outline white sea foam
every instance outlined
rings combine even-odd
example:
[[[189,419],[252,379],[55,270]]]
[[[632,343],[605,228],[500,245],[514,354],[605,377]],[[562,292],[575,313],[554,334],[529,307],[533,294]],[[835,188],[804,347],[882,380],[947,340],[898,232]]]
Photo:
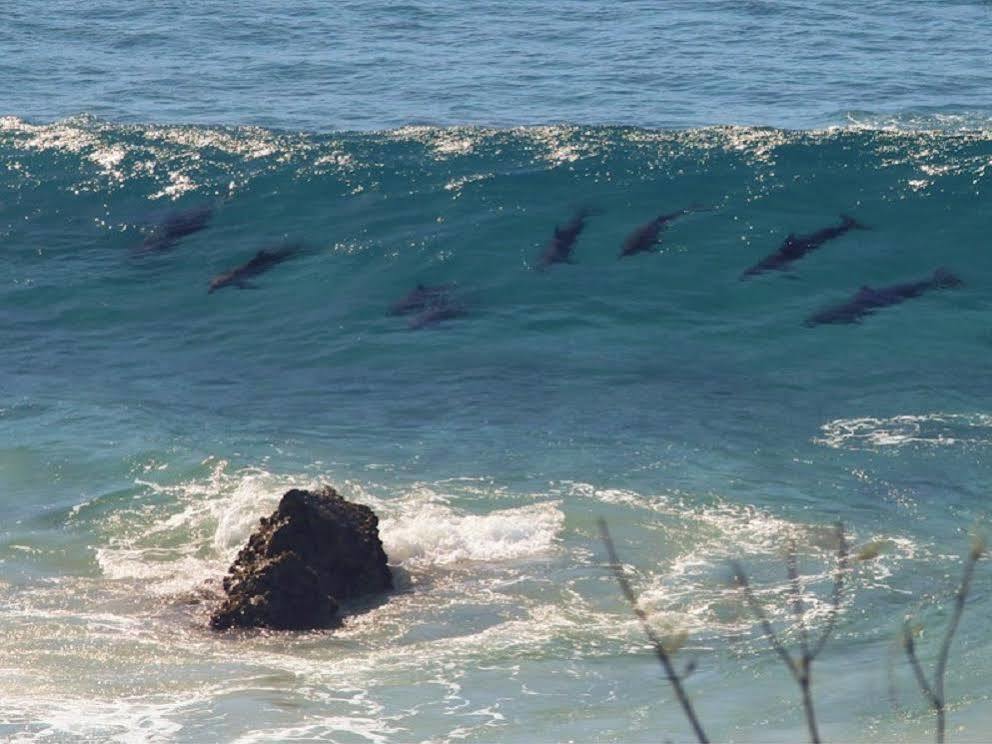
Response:
[[[867,417],[836,419],[821,426],[822,436],[813,440],[817,443],[839,449],[866,449],[915,445],[935,446],[976,445],[992,445],[992,415],[983,413],[934,413],[899,415],[887,418]]]
[[[222,460],[209,460],[204,475],[179,484],[165,480],[170,472],[138,467],[140,490],[132,506],[105,516],[107,539],[98,556],[106,576],[124,581],[126,600],[111,582],[95,580],[69,593],[86,600],[64,608],[65,587],[34,590],[35,609],[18,616],[13,643],[35,659],[47,659],[45,642],[56,632],[67,649],[70,670],[30,697],[8,699],[23,741],[77,739],[168,741],[189,736],[207,721],[229,724],[232,701],[270,706],[246,728],[223,729],[228,740],[246,742],[313,738],[376,742],[404,739],[427,716],[438,738],[496,737],[526,697],[555,694],[564,673],[604,698],[616,687],[590,659],[610,659],[611,671],[624,657],[642,663],[650,656],[638,623],[619,596],[582,512],[611,510],[619,545],[644,609],[661,633],[691,630],[690,648],[696,653],[715,637],[741,636],[753,623],[722,570],[728,557],[743,559],[774,618],[789,620],[780,610],[786,586],[781,548],[788,537],[804,538],[807,618],[814,627],[830,607],[823,589],[831,578],[829,550],[818,529],[755,508],[679,492],[646,494],[579,483],[562,484],[543,494],[517,495],[486,479],[453,479],[395,489],[327,477],[287,477],[258,468],[235,469]],[[371,505],[381,517],[380,530],[393,565],[425,578],[416,591],[396,593],[387,604],[353,617],[335,634],[251,635],[233,640],[176,624],[174,601],[142,601],[162,595],[180,594],[221,573],[261,516],[270,512],[289,486],[313,487],[326,480],[338,484],[348,498]],[[888,552],[850,582],[852,597],[911,555],[915,544],[896,535],[851,535],[852,542],[889,538]],[[120,670],[108,683],[86,679],[108,659],[120,659]],[[577,517],[577,529],[565,530],[565,506]],[[140,677],[132,698],[117,686]],[[646,535],[660,537],[645,558]],[[176,688],[173,670],[184,676],[183,688]],[[124,613],[129,622],[114,622],[114,612]]]
[[[165,495],[175,499],[165,507],[157,508],[146,507],[115,518],[126,523],[122,534],[111,536],[109,545],[96,549],[96,559],[105,576],[112,579],[142,579],[147,590],[159,594],[172,594],[193,589],[206,580],[220,575],[260,517],[273,510],[281,493],[299,483],[274,476],[261,469],[247,469],[233,476],[227,472],[228,462],[220,460],[213,463],[212,473],[207,478],[168,486],[161,486],[151,481],[139,480],[137,484],[147,489],[149,494]]]
[[[58,696],[46,698],[36,698],[23,700],[7,698],[4,702],[30,722],[30,730],[12,734],[6,741],[18,744],[32,742],[76,740],[83,741],[104,741],[125,744],[162,743],[172,741],[183,727],[176,719],[189,701],[171,701],[159,703],[121,699],[103,700]]]
[[[71,153],[97,166],[99,172],[95,177],[85,169],[80,171],[80,180],[70,187],[75,193],[117,188],[132,179],[153,180],[159,187],[149,194],[149,199],[177,199],[185,194],[198,191],[219,194],[243,187],[254,175],[241,172],[236,183],[230,179],[230,168],[225,159],[234,155],[255,172],[295,162],[301,173],[335,171],[345,174],[355,171],[355,160],[335,143],[321,142],[306,134],[284,134],[256,127],[211,127],[114,125],[86,116],[75,117],[49,124],[32,124],[10,116],[0,118],[0,131],[9,135],[13,145],[25,152],[52,152]],[[14,168],[23,167],[15,161]]]
[[[455,193],[455,198],[460,195],[461,190],[467,185],[476,182],[488,179],[493,177],[493,173],[481,173],[458,177],[451,180],[445,184],[444,189]]]
[[[678,492],[648,496],[625,490],[601,489],[584,483],[567,483],[567,492],[603,503],[653,512],[652,530],[661,532],[658,566],[636,568],[628,566],[638,587],[639,602],[660,632],[684,630],[703,637],[739,633],[753,627],[754,619],[733,579],[732,562],[737,562],[749,573],[771,617],[788,620],[791,613],[787,601],[790,589],[785,568],[786,547],[793,543],[803,565],[802,590],[806,623],[812,626],[826,618],[831,611],[830,592],[835,573],[837,541],[833,528],[791,521],[750,505],[728,502],[718,498],[699,500]],[[848,531],[845,538],[850,546],[870,542],[884,544],[885,550],[876,560],[857,564],[846,576],[845,606],[851,605],[860,591],[891,589],[889,580],[900,566],[907,565],[917,558],[922,549],[909,537],[885,533],[862,535]]]
[[[832,127],[834,129],[861,131],[882,131],[903,134],[940,134],[969,135],[986,139],[992,131],[992,120],[987,113],[975,112],[933,112],[875,113],[863,111],[851,111],[846,114],[847,121],[845,125]]]
[[[149,199],[153,200],[165,197],[172,199],[176,199],[183,194],[189,192],[197,190],[198,186],[188,174],[181,171],[172,171],[168,173],[169,183],[158,191],[150,195]]]
[[[271,131],[257,127],[239,127],[235,129],[225,129],[209,127],[170,126],[172,127],[150,127],[143,133],[146,139],[165,142],[195,151],[211,148],[231,154],[235,154],[250,160],[268,158],[273,156],[287,158],[291,152],[297,152],[300,145],[299,138],[278,135]]]
[[[443,503],[431,502],[409,505],[394,517],[383,520],[381,529],[387,554],[399,565],[409,568],[428,566],[447,566],[468,561],[498,561],[515,560],[545,554],[553,550],[564,520],[559,501],[555,501],[473,515],[458,512]]]
[[[531,142],[537,156],[554,166],[571,164],[585,158],[593,157],[601,152],[604,145],[601,136],[587,136],[585,132],[577,127],[562,125],[521,127],[514,130],[515,134]]]
[[[442,160],[455,156],[461,156],[471,154],[479,143],[492,131],[473,127],[436,127],[420,125],[408,125],[391,132],[390,136],[397,139],[416,141],[432,149],[437,159]]]
[[[316,488],[322,479],[305,480],[272,474],[257,468],[229,472],[227,462],[217,461],[209,478],[164,487],[143,479],[137,482],[151,493],[172,496],[174,501],[158,509],[143,507],[117,519],[128,523],[116,526],[108,544],[95,551],[102,573],[109,579],[140,579],[155,594],[173,594],[194,589],[207,579],[220,577],[261,517],[272,512],[285,491],[293,487]],[[343,490],[350,499],[370,504],[380,516],[380,533],[391,564],[413,572],[473,562],[514,561],[553,553],[565,519],[558,501],[544,501],[524,506],[474,514],[451,506],[443,493],[425,485],[393,498],[378,497],[355,483]]]

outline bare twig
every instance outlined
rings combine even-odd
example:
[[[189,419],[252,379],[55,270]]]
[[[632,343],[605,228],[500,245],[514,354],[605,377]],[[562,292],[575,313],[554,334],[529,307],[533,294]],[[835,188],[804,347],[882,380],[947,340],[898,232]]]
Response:
[[[903,634],[904,645],[911,668],[920,687],[929,704],[937,710],[942,704],[930,685],[922,669],[921,665],[915,652],[914,632],[908,621],[904,623]]]
[[[838,523],[835,526],[837,541],[837,566],[835,571],[832,595],[832,607],[823,631],[811,653],[811,658],[816,658],[822,650],[833,631],[839,614],[843,588],[843,579],[848,567],[848,548],[842,524]]]
[[[847,568],[848,550],[842,525],[836,524],[837,550],[837,567],[835,572],[831,611],[825,627],[814,645],[810,647],[808,630],[805,621],[798,569],[795,542],[790,541],[786,559],[786,565],[790,586],[790,606],[798,624],[800,636],[800,654],[795,658],[786,648],[772,626],[767,614],[751,588],[741,564],[735,561],[732,565],[737,583],[741,588],[769,643],[783,661],[800,687],[805,715],[812,742],[819,744],[820,740],[811,693],[811,671],[813,662],[823,649],[833,630],[840,607],[844,576]]]
[[[599,523],[601,535],[609,557],[610,565],[624,596],[632,608],[641,625],[642,629],[654,648],[655,653],[665,672],[666,678],[672,686],[676,696],[695,733],[697,740],[702,744],[708,744],[709,741],[695,713],[694,709],[682,683],[683,678],[678,675],[672,663],[671,658],[662,641],[655,633],[648,622],[646,614],[639,605],[635,594],[625,575],[617,554],[605,520],[600,518]]]
[[[797,671],[794,660],[789,652],[782,643],[771,624],[766,612],[754,594],[740,563],[734,560],[731,564],[734,571],[734,579],[742,590],[748,603],[759,622],[766,637],[773,648],[778,654],[794,677],[798,680]]]
[[[980,538],[976,538],[965,561],[962,579],[955,596],[953,612],[940,648],[932,682],[928,682],[916,653],[913,629],[907,620],[903,628],[903,643],[909,663],[923,695],[934,711],[937,719],[936,734],[936,743],[941,744],[945,741],[946,719],[946,701],[944,687],[944,681],[951,644],[961,619],[977,562],[985,551],[985,544]]]
[[[890,707],[893,713],[899,716],[906,717],[910,715],[908,710],[903,706],[899,698],[898,682],[896,676],[896,656],[906,650],[906,632],[912,630],[908,619],[899,631],[894,643],[889,649],[887,655],[887,689]],[[911,651],[915,653],[915,648]]]
[[[790,583],[790,590],[792,597],[791,604],[793,613],[799,628],[801,649],[804,655],[808,655],[808,635],[804,615],[804,610],[798,568],[798,561],[795,538],[791,538],[789,542],[786,560],[786,565]]]

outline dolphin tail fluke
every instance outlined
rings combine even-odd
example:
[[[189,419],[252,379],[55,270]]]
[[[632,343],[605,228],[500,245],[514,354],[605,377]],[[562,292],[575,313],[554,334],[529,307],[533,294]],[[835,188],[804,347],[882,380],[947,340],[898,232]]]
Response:
[[[692,213],[717,211],[717,206],[705,204],[699,202],[695,202],[682,211],[687,214]]]
[[[963,281],[957,276],[944,267],[938,267],[933,274],[933,281],[935,286],[939,288],[955,288],[963,285]]]

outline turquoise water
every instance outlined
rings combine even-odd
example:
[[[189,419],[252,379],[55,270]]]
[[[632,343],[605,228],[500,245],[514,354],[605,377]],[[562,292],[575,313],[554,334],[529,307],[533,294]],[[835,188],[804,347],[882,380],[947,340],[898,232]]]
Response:
[[[799,542],[810,625],[825,622],[832,565],[822,531],[840,519],[854,547],[878,540],[885,551],[849,574],[836,634],[817,663],[814,685],[826,740],[929,741],[934,726],[894,642],[904,616],[920,619],[922,657],[932,663],[971,528],[986,518],[991,446],[988,197],[992,176],[986,3],[823,4],[701,3],[663,13],[643,3],[566,5],[536,17],[532,3],[511,3],[500,13],[419,2],[381,11],[359,3],[287,13],[259,2],[227,19],[228,9],[132,10],[108,1],[93,8],[19,4],[7,14],[0,142],[0,739],[16,741],[688,741],[692,735],[607,567],[595,520],[605,516],[650,620],[663,633],[690,633],[677,661],[698,663],[687,685],[713,740],[793,742],[806,736],[797,691],[729,582],[729,560],[740,559],[790,641],[797,633],[786,606],[785,544]],[[363,606],[335,633],[212,634],[204,626],[224,571],[254,525],[287,489],[327,483],[375,509],[399,589],[384,605]],[[989,728],[991,574],[980,565],[947,676],[951,741],[982,741]],[[855,324],[806,325],[811,314],[872,288],[926,279],[943,266],[964,283],[884,308]],[[787,237],[838,224],[843,213],[866,225],[825,243],[783,271],[741,279],[742,272],[776,250]],[[386,310],[418,284],[446,284],[463,315],[418,330]],[[242,289],[207,291],[212,278],[248,261],[259,249],[298,242],[303,249]],[[569,263],[533,270],[555,229],[583,208],[591,211]],[[658,251],[616,259],[626,235],[655,217],[696,206],[664,229]],[[162,224],[191,214],[210,214],[205,228],[162,242]],[[719,49],[736,40],[736,63]]]

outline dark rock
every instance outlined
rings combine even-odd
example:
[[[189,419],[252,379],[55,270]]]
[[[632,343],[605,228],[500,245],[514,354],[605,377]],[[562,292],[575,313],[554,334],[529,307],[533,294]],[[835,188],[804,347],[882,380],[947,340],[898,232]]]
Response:
[[[369,507],[345,501],[333,488],[326,487],[316,492],[295,489],[286,492],[273,515],[260,519],[260,525],[236,558],[223,582],[227,597],[211,617],[210,624],[215,629],[238,627],[263,627],[277,629],[303,629],[336,627],[340,625],[338,601],[393,589],[392,578],[378,532],[378,519]]]

